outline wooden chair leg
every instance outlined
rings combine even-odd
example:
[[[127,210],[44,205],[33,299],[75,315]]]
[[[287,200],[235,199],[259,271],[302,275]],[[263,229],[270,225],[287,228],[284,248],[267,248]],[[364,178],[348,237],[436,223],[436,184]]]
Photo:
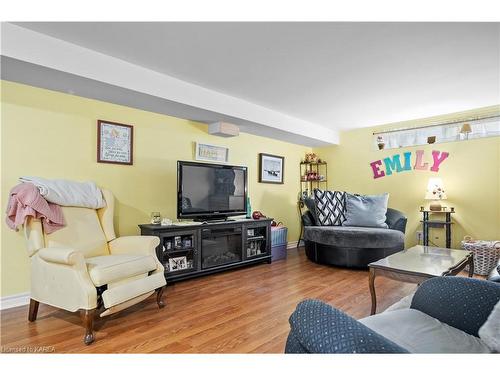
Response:
[[[84,309],[82,318],[85,328],[85,335],[83,340],[85,344],[86,345],[90,345],[94,340],[93,325],[94,321],[95,309],[90,309],[92,310],[85,310]]]
[[[163,295],[165,288],[165,286],[156,289],[156,298],[158,306],[160,309],[165,307],[166,304],[165,303],[163,299]]]
[[[30,322],[34,322],[36,320],[39,306],[39,302],[33,299],[30,299],[30,301],[28,319]]]

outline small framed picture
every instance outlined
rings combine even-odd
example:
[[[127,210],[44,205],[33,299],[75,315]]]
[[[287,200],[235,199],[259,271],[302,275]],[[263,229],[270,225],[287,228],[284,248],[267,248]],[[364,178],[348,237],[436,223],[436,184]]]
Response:
[[[109,121],[98,120],[97,125],[97,161],[101,163],[106,163],[130,165],[133,165],[133,126]]]
[[[229,149],[226,147],[213,145],[196,142],[195,149],[195,160],[206,161],[228,163]]]
[[[164,246],[165,250],[172,250],[173,247],[172,240],[169,239],[164,241]]]
[[[183,256],[181,257],[170,258],[169,261],[169,267],[170,271],[174,271],[183,270],[188,268],[187,264],[187,260],[186,256]]]
[[[192,246],[192,241],[191,237],[187,237],[183,239],[183,246],[184,248],[188,248]]]
[[[273,155],[261,153],[259,155],[259,182],[264,183],[284,184],[284,157]]]
[[[182,248],[182,240],[181,236],[175,236],[174,240],[175,244],[175,248]]]

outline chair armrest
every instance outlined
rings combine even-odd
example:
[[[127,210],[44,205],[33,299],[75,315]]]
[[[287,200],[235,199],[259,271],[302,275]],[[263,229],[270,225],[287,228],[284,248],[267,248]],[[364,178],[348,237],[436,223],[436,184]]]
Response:
[[[156,247],[160,244],[159,238],[155,236],[123,236],[117,238],[113,240],[108,243],[111,254],[152,254],[156,256],[155,251]]]
[[[84,261],[84,257],[81,252],[71,248],[55,247],[41,248],[38,253],[41,259],[47,262],[68,265],[82,264]]]
[[[286,353],[408,353],[406,350],[340,311],[318,300],[305,300],[299,304],[289,320],[291,329],[285,350]]]
[[[467,333],[477,337],[479,329],[485,322],[496,304],[500,299],[500,284],[484,280],[461,277],[453,277],[447,276],[433,278],[423,282],[417,290],[412,300],[411,307],[439,320],[440,321]]]
[[[302,221],[304,227],[309,226],[314,226],[315,224],[314,220],[310,211],[306,211],[301,217]]]

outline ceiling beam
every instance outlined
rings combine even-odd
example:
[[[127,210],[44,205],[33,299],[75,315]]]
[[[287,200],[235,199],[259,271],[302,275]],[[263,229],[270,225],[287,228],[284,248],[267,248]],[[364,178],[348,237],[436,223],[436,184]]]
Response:
[[[167,101],[173,106],[177,105],[176,116],[194,120],[210,122],[231,120],[236,124],[242,126],[242,131],[283,139],[280,135],[287,134],[290,142],[309,145],[339,144],[339,135],[337,131],[268,108],[228,95],[180,80],[170,76],[70,43],[8,23],[2,23],[2,46],[1,55],[10,58],[11,63],[16,60],[88,80],[92,82],[97,82],[117,88]],[[141,105],[135,105],[129,96],[127,103],[120,103],[120,96],[118,95],[110,102],[141,108]],[[22,77],[15,78],[11,72],[9,79],[15,81],[21,81]],[[200,118],[200,113],[209,113],[206,119]],[[78,86],[71,89],[78,95]],[[2,78],[10,75],[2,71]],[[57,86],[50,89],[58,90]],[[40,80],[39,86],[44,86]]]

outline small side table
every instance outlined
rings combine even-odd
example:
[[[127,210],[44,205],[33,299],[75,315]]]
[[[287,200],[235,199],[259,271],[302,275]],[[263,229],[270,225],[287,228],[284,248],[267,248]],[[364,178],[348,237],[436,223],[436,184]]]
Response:
[[[453,208],[451,209],[446,208],[439,211],[433,211],[424,209],[421,207],[420,211],[422,214],[422,220],[421,220],[423,232],[423,246],[429,246],[429,228],[434,227],[442,227],[444,226],[446,234],[446,248],[451,248],[451,227],[453,223],[451,216],[455,211]],[[430,219],[430,213],[436,214],[443,213],[445,214],[445,220]]]

